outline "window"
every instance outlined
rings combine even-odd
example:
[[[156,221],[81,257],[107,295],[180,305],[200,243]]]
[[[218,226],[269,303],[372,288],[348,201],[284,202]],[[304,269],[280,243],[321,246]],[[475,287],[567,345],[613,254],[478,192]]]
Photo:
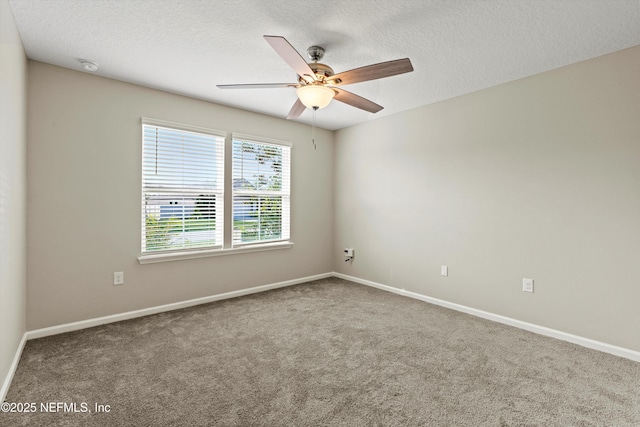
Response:
[[[290,200],[290,146],[283,142],[239,135],[226,139],[227,133],[144,118],[142,122],[143,163],[142,184],[142,256],[138,259],[142,263],[286,247],[291,247],[289,222]]]
[[[289,240],[289,225],[290,183],[289,177],[290,163],[290,147],[271,143],[267,143],[234,136],[233,141],[233,246],[262,242]]]
[[[168,127],[159,122],[144,120],[143,125],[143,180],[142,215],[142,253],[155,253],[165,251],[174,251],[197,248],[214,248],[223,246],[223,194],[224,135],[198,129]]]

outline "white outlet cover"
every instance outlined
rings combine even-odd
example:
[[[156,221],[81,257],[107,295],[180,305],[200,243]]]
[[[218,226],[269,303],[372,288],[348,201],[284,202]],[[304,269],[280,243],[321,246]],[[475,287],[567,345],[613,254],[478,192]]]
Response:
[[[522,289],[524,292],[528,292],[533,293],[534,291],[534,280],[532,279],[527,278],[523,278],[522,285]]]
[[[441,275],[444,276],[448,276],[448,266],[444,265],[442,265],[441,268]]]
[[[124,282],[124,273],[122,272],[114,272],[113,283],[115,285],[122,285]]]

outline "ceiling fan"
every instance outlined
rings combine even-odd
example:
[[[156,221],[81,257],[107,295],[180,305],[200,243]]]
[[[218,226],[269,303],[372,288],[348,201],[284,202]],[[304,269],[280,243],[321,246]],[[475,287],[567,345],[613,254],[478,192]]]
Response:
[[[238,84],[216,85],[221,89],[285,88],[290,87],[296,88],[298,98],[289,112],[286,119],[294,119],[300,116],[305,108],[311,108],[315,110],[326,107],[333,99],[366,111],[373,113],[380,111],[383,107],[369,100],[337,87],[343,85],[373,80],[414,71],[412,65],[408,58],[389,61],[370,65],[335,74],[332,68],[327,65],[317,62],[323,58],[325,50],[319,46],[312,46],[307,49],[307,54],[313,62],[308,63],[284,37],[264,35],[265,39],[272,47],[298,75],[298,83]]]

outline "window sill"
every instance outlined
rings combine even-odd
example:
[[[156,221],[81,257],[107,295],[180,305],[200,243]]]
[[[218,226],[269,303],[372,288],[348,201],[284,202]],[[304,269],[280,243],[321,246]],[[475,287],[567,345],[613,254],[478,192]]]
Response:
[[[229,255],[245,253],[292,248],[294,242],[286,241],[282,242],[268,243],[241,247],[225,249],[215,249],[168,253],[156,254],[148,254],[138,257],[139,264],[146,264],[166,262],[209,257]]]

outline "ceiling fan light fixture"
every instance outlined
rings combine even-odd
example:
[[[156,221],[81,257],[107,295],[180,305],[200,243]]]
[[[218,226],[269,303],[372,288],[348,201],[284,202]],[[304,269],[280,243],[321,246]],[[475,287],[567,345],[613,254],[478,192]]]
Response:
[[[305,85],[297,88],[296,92],[299,99],[306,108],[322,109],[327,106],[331,101],[335,95],[335,92],[330,88],[325,86],[312,84],[310,85]]]

